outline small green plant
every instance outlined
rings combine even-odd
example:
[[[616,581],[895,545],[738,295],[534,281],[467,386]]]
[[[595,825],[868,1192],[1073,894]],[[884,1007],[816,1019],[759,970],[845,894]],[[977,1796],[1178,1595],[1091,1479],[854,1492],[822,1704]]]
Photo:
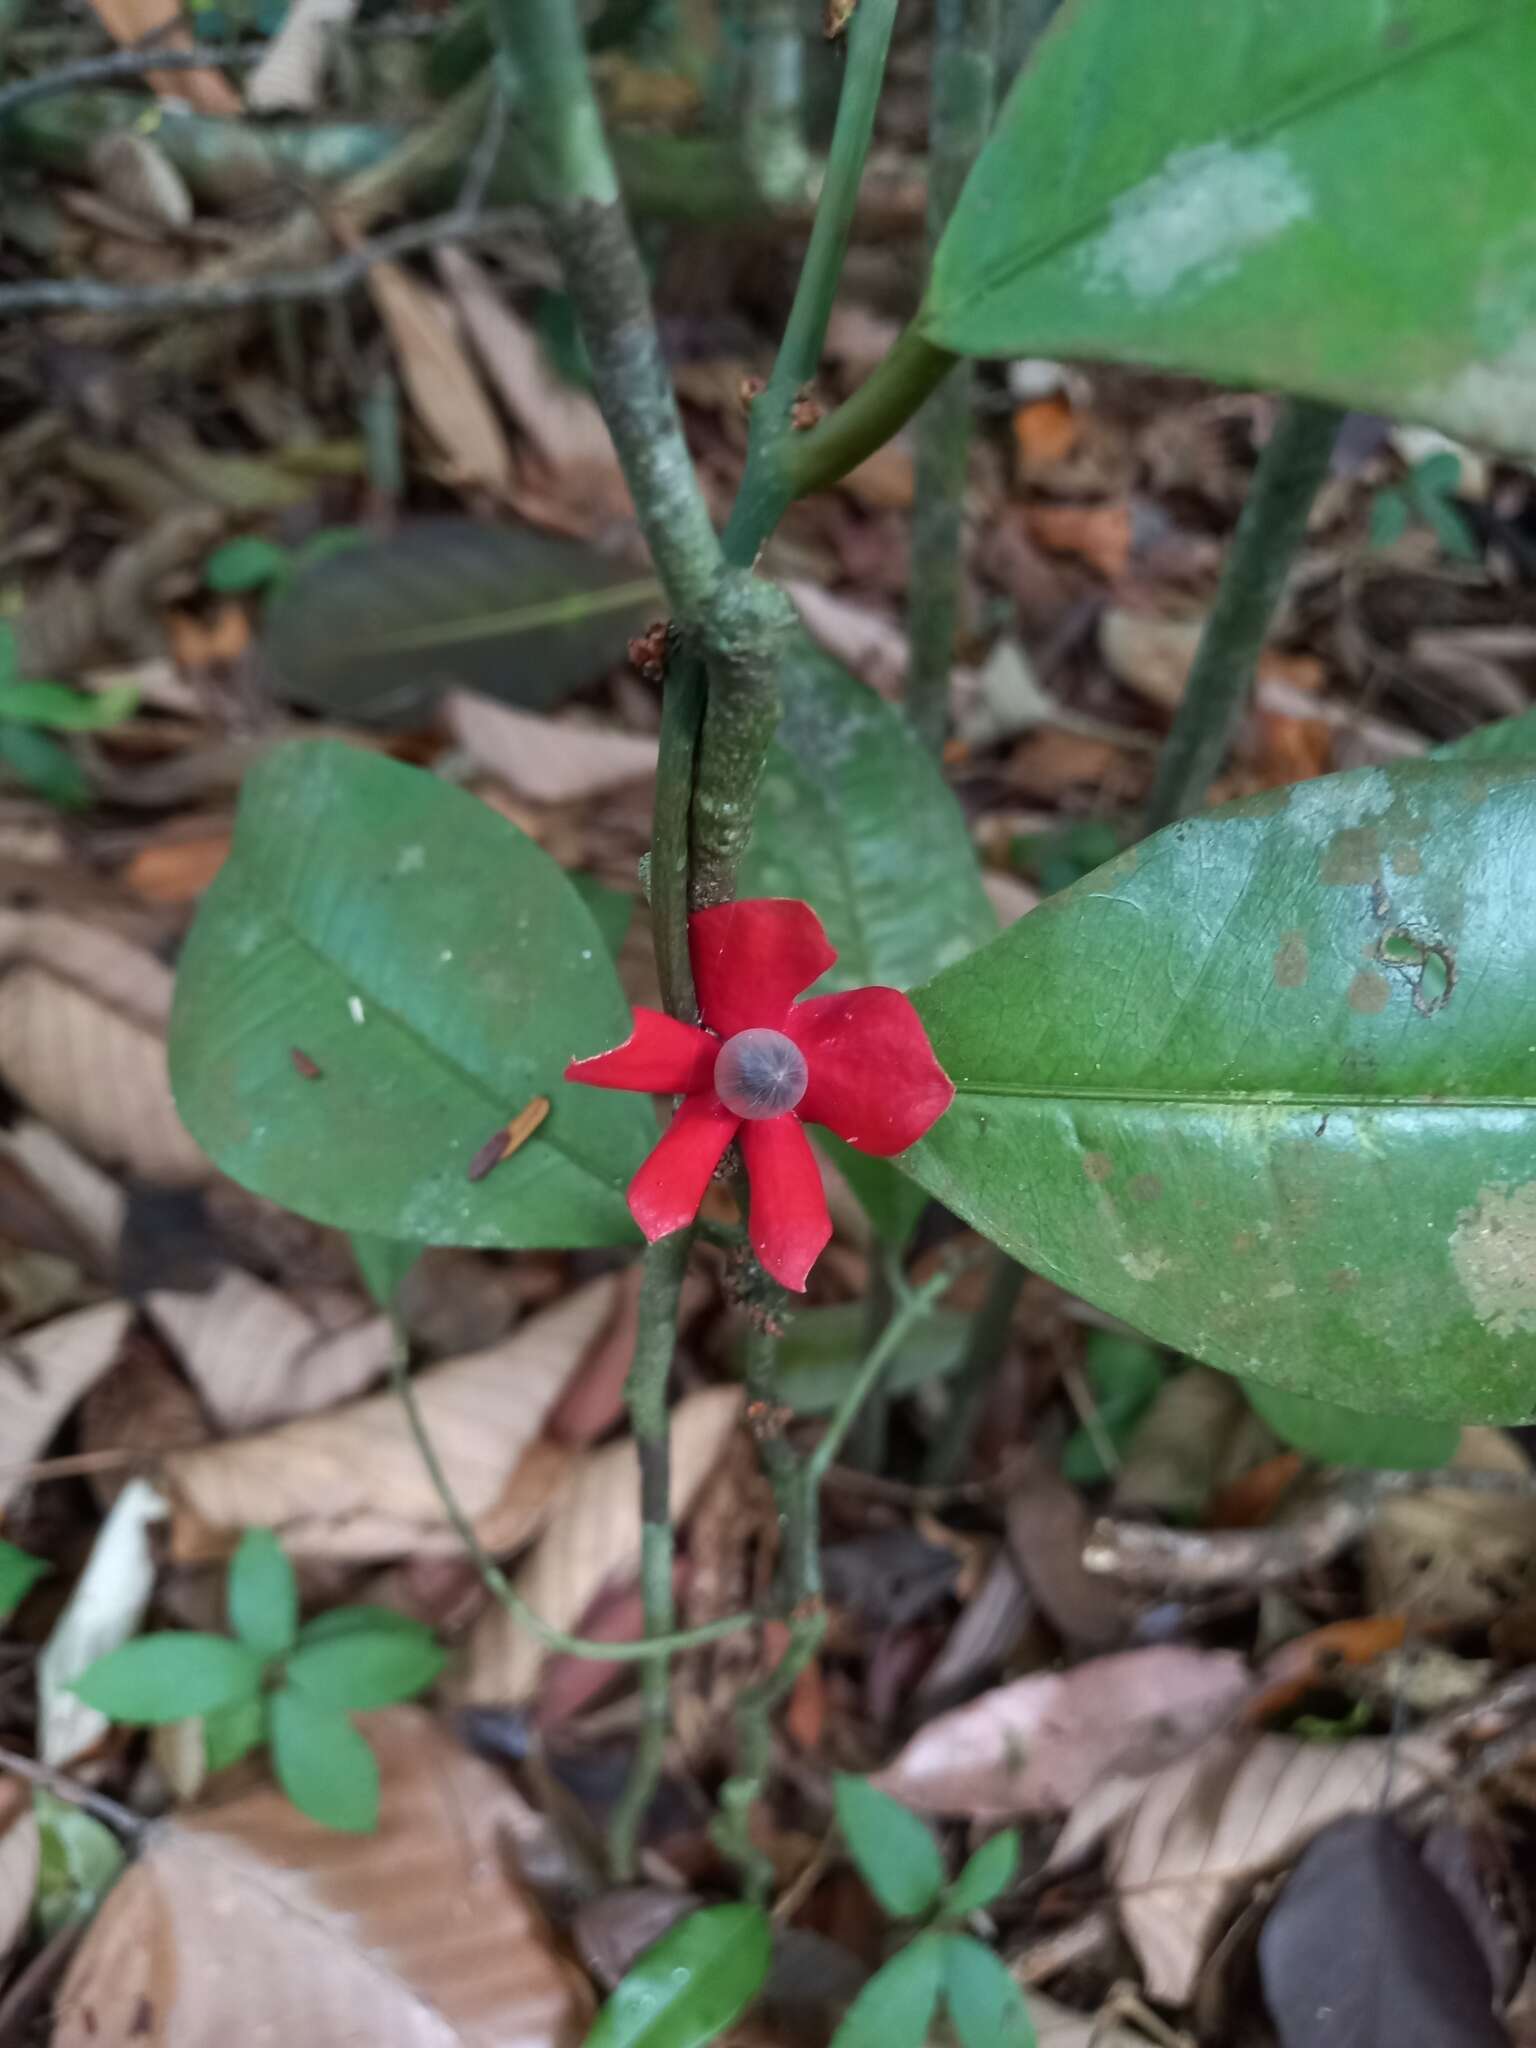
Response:
[[[209,555],[203,567],[204,587],[220,595],[242,595],[265,591],[273,594],[303,569],[362,542],[368,537],[357,527],[326,528],[296,549],[261,535],[240,535],[222,544]]]
[[[936,1839],[920,1819],[864,1778],[841,1774],[834,1785],[837,1820],[851,1856],[876,1900],[893,1920],[913,1923],[912,1935],[866,1983],[834,2034],[831,2048],[921,2048],[942,2005],[962,2048],[1033,2048],[1036,2035],[1022,1992],[994,1952],[963,1929],[966,1918],[997,1900],[1014,1879],[1020,1855],[1017,1831],[1005,1830],[982,1844],[951,1883]],[[771,1958],[771,1923],[758,1907],[731,1904],[690,1915],[638,1959],[602,2010],[584,2048],[703,2048],[732,2025],[762,1988]]]
[[[53,1565],[0,1538],[0,1620],[7,1618],[20,1604],[35,1583],[53,1570]]]
[[[220,1771],[265,1743],[278,1780],[293,1805],[326,1827],[368,1833],[377,1823],[379,1778],[374,1755],[349,1714],[407,1700],[428,1689],[443,1668],[445,1654],[427,1627],[386,1608],[363,1605],[334,1609],[301,1626],[295,1574],[271,1532],[253,1529],[243,1539],[230,1568],[226,1599],[233,1636],[172,1630],[142,1636],[93,1663],[72,1688],[82,1699],[122,1725],[151,1726],[201,1717],[208,1769]]]
[[[120,723],[135,710],[139,693],[131,684],[118,685],[95,695],[81,694],[58,682],[22,677],[15,629],[9,622],[0,622],[0,760],[31,788],[61,808],[81,808],[90,800],[90,786],[79,764],[53,733],[104,730]]]
[[[1452,560],[1476,563],[1483,554],[1472,528],[1455,498],[1461,482],[1461,459],[1454,451],[1443,449],[1427,455],[1413,465],[1402,485],[1382,487],[1373,498],[1370,515],[1370,539],[1373,546],[1381,549],[1396,543],[1415,523],[1430,527],[1444,554]]]

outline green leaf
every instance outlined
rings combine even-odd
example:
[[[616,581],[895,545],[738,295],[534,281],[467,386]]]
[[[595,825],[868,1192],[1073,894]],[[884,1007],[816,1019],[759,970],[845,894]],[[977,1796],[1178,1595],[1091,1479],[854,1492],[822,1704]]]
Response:
[[[296,1808],[329,1829],[354,1833],[372,1833],[378,1822],[379,1775],[377,1762],[367,1742],[341,1710],[326,1705],[290,1686],[273,1694],[270,1703],[269,1738],[272,1763],[280,1786]]]
[[[1371,502],[1369,518],[1369,541],[1374,548],[1386,548],[1400,540],[1407,531],[1411,522],[1411,511],[1408,499],[1402,491],[1389,487],[1377,491]]]
[[[0,722],[0,758],[28,787],[63,809],[83,809],[91,800],[90,784],[81,766],[61,743],[31,725]]]
[[[741,886],[743,895],[799,896],[815,907],[840,958],[816,986],[822,992],[873,984],[906,988],[985,943],[997,929],[960,810],[928,752],[895,710],[801,637],[783,666],[783,718],[767,763]]]
[[[122,722],[137,707],[139,692],[131,683],[114,686],[99,693],[81,693],[47,681],[26,681],[0,684],[0,722],[66,731],[93,731],[106,729]]]
[[[833,2037],[831,2048],[924,2048],[937,2005],[944,1971],[946,1945],[943,1936],[926,1933],[896,1954],[864,1985]]]
[[[994,1952],[968,1935],[951,1934],[944,1944],[944,1996],[962,2048],[1035,2048],[1036,2033],[1022,1990]]]
[[[817,1128],[814,1133],[815,1142],[843,1174],[882,1243],[895,1250],[904,1250],[928,1205],[928,1195],[888,1159],[858,1151],[830,1131]]]
[[[1447,762],[1367,770],[1270,793],[1172,826],[1052,900],[913,997],[958,1094],[954,1107],[902,1163],[925,1187],[1022,1261],[1170,1346],[1247,1377],[1373,1412],[1516,1421],[1536,1407],[1536,929],[1529,912],[1529,878],[1536,861],[1536,777],[1527,765]]]
[[[1140,1419],[1155,1398],[1164,1378],[1163,1353],[1143,1340],[1104,1331],[1091,1331],[1086,1343],[1086,1377],[1097,1408],[1097,1429],[1093,1433],[1081,1425],[1064,1445],[1060,1470],[1075,1485],[1095,1485],[1109,1475],[1099,1443],[1106,1438],[1118,1452],[1127,1446]]]
[[[992,1837],[975,1851],[945,1895],[944,1902],[947,1913],[963,1915],[987,1906],[1009,1887],[1018,1871],[1020,1844],[1016,1830],[1006,1829]]]
[[[182,956],[171,1033],[171,1073],[181,1117],[216,1163],[245,1186],[321,1223],[402,1240],[496,1246],[611,1244],[636,1238],[623,1190],[657,1134],[650,1105],[642,1098],[563,1082],[566,1061],[622,1042],[631,1016],[601,937],[575,891],[549,857],[485,805],[423,773],[335,743],[290,745],[268,757],[247,777],[231,856],[204,901]],[[539,1133],[485,1178],[471,1183],[466,1172],[488,1136],[539,1094],[553,1105]]]
[[[237,1701],[204,1717],[203,1722],[204,1760],[209,1773],[215,1773],[232,1766],[265,1742],[267,1733],[267,1712],[265,1698],[256,1697]]]
[[[300,1631],[300,1641],[306,1645],[329,1640],[338,1636],[365,1633],[397,1632],[429,1644],[436,1643],[433,1633],[425,1624],[395,1609],[371,1603],[360,1603],[331,1609],[311,1619]]]
[[[634,918],[635,900],[629,893],[612,888],[590,873],[571,872],[569,880],[591,914],[611,955],[617,962]]]
[[[1284,1442],[1308,1456],[1332,1464],[1393,1470],[1438,1469],[1451,1462],[1461,1437],[1460,1423],[1444,1419],[1362,1413],[1251,1380],[1245,1385],[1252,1408]]]
[[[157,1725],[205,1715],[259,1693],[263,1676],[263,1660],[243,1644],[222,1636],[195,1632],[171,1631],[141,1636],[93,1663],[69,1689],[116,1722],[131,1725]]]
[[[1410,474],[1410,487],[1422,509],[1427,501],[1454,494],[1460,486],[1462,466],[1461,459],[1454,451],[1442,448],[1434,451],[1415,464]]]
[[[261,536],[249,535],[232,539],[214,550],[204,563],[203,580],[208,590],[224,594],[241,594],[254,591],[280,580],[290,572],[295,560],[292,549]]]
[[[32,1793],[39,1829],[40,1854],[33,1912],[39,1934],[46,1940],[64,1928],[89,1920],[127,1860],[123,1846],[109,1828],[77,1805],[40,1788]]]
[[[34,1556],[6,1540],[0,1538],[0,1620],[13,1613],[37,1581],[55,1570],[50,1562]]]
[[[363,1281],[376,1305],[386,1313],[391,1313],[401,1286],[421,1255],[423,1248],[421,1244],[364,1233],[353,1233],[351,1242],[353,1254]]]
[[[310,1638],[288,1658],[287,1681],[311,1698],[329,1706],[357,1710],[377,1708],[415,1697],[434,1682],[446,1663],[446,1655],[427,1630],[349,1628],[318,1639]]]
[[[927,1912],[938,1899],[946,1882],[943,1861],[931,1831],[915,1815],[863,1778],[838,1773],[834,1789],[837,1820],[863,1878],[881,1905],[895,1918],[915,1918]]]
[[[691,1913],[638,1958],[606,2003],[587,2037],[583,2048],[701,2048],[718,2037],[742,2013],[765,1981],[771,1953],[771,1930],[765,1914],[753,1905],[729,1904]]]
[[[272,598],[263,623],[262,648],[281,696],[350,720],[402,724],[419,717],[444,687],[459,685],[525,706],[546,707],[601,676],[664,604],[657,583],[583,545],[516,528],[445,518],[409,524],[397,534],[304,561]]]
[[[858,1301],[804,1309],[795,1316],[779,1348],[776,1385],[783,1401],[798,1414],[831,1413],[846,1393],[868,1350],[864,1305]],[[961,1363],[970,1327],[969,1317],[937,1308],[918,1319],[888,1365],[882,1384],[891,1397],[909,1393],[953,1372]]]
[[[299,1604],[295,1575],[278,1540],[269,1529],[247,1530],[232,1560],[227,1587],[229,1623],[240,1640],[263,1657],[279,1656],[291,1648],[297,1636]]]
[[[1433,531],[1443,553],[1451,559],[1464,562],[1481,561],[1482,551],[1473,528],[1464,514],[1454,502],[1444,497],[1430,495],[1422,505],[1423,516]]]
[[[1531,262],[1529,194],[1536,176],[1536,130],[1509,101],[1508,82],[1536,73],[1536,12],[1517,0],[1299,0],[1261,13],[1220,0],[1169,0],[1149,8],[1112,0],[1079,0],[1060,15],[1015,86],[942,238],[921,323],[929,339],[964,354],[1078,356],[1145,363],[1251,387],[1268,385],[1432,423],[1461,438],[1527,453],[1536,452],[1536,278]]]
[[[8,619],[0,619],[0,685],[8,686],[17,680],[20,674],[20,658],[14,622]]]
[[[1487,760],[1510,761],[1536,761],[1536,709],[1510,717],[1490,722],[1451,742],[1446,743],[1432,750],[1432,758],[1439,760],[1478,761]]]

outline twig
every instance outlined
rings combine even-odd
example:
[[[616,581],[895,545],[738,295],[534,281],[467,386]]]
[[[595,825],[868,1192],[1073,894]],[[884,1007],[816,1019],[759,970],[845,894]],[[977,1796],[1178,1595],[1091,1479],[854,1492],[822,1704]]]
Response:
[[[1335,408],[1309,401],[1291,400],[1284,405],[1262,455],[1232,543],[1215,602],[1205,626],[1182,699],[1162,755],[1146,818],[1147,830],[1156,830],[1199,808],[1226,751],[1249,693],[1268,629],[1305,531],[1311,506],[1326,475],[1341,416]]]
[[[935,756],[942,750],[946,734],[960,583],[960,552],[974,379],[970,364],[961,364],[943,381],[918,414],[916,425],[916,476],[908,614],[911,652],[904,700],[908,719]],[[937,0],[932,65],[928,231],[930,262],[992,121],[999,0]]]
[[[0,123],[22,106],[73,91],[112,83],[154,72],[252,68],[267,54],[267,43],[256,42],[233,45],[196,45],[189,49],[158,49],[138,47],[118,50],[64,65],[0,89]]]
[[[8,1772],[44,1789],[94,1815],[131,1840],[136,1840],[150,1824],[145,1818],[113,1799],[77,1782],[58,1770],[5,1748],[0,1748],[0,1772]]]
[[[1102,1518],[1092,1526],[1082,1555],[1086,1568],[1136,1589],[1198,1593],[1236,1584],[1257,1588],[1277,1584],[1331,1561],[1367,1530],[1382,1499],[1445,1489],[1530,1496],[1536,1489],[1536,1481],[1525,1475],[1452,1467],[1437,1471],[1354,1471],[1309,1494],[1282,1522],[1251,1530],[1192,1531]]]

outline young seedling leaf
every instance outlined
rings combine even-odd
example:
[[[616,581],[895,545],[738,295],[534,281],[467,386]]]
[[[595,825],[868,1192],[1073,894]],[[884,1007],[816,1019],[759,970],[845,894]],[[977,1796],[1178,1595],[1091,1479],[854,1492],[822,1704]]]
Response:
[[[944,1998],[962,2048],[1035,2048],[1036,2032],[1021,1989],[995,1953],[971,1936],[950,1934],[944,1944]]]
[[[1523,238],[1536,162],[1536,130],[1485,116],[1508,82],[1536,67],[1536,13],[1506,0],[1288,0],[1255,44],[1252,13],[1221,0],[1168,0],[1155,8],[1082,0],[1061,12],[1014,87],[943,236],[920,324],[932,341],[965,354],[1107,357],[1186,371],[1247,387],[1279,387],[1343,405],[1428,422],[1457,437],[1525,453],[1536,451],[1531,328]]]
[[[938,2004],[944,1973],[946,1938],[933,1933],[923,1935],[895,1955],[864,1986],[835,2033],[830,2048],[924,2048]]]
[[[1436,1469],[1451,1462],[1461,1435],[1461,1425],[1455,1421],[1409,1416],[1368,1415],[1254,1381],[1244,1382],[1253,1408],[1288,1445],[1326,1463],[1393,1470]]]
[[[1022,1261],[1170,1345],[1232,1372],[1372,1413],[1516,1421],[1536,1407],[1536,1264],[1509,1251],[1536,1231],[1536,1040],[1530,1023],[1536,940],[1525,880],[1536,854],[1536,776],[1529,765],[1443,761],[1370,769],[1272,792],[1171,826],[1055,898],[913,996],[939,1058],[958,1088],[954,1107],[902,1161],[917,1180]]]
[[[98,1904],[123,1867],[126,1852],[108,1827],[77,1805],[40,1788],[32,1794],[41,1843],[33,1912],[39,1932],[47,1939],[62,1928],[89,1920]]]
[[[0,722],[65,731],[96,731],[110,728],[129,716],[138,704],[138,690],[131,684],[118,685],[98,693],[83,694],[54,683],[42,681],[19,681],[0,685]]]
[[[417,1696],[434,1682],[446,1662],[446,1654],[426,1630],[418,1634],[396,1627],[378,1629],[357,1626],[304,1642],[287,1661],[288,1682],[313,1700],[341,1709],[364,1710],[395,1704]]]
[[[13,1612],[40,1578],[52,1572],[54,1568],[47,1560],[38,1558],[6,1540],[0,1538],[0,1619],[7,1617]]]
[[[1411,522],[1411,512],[1406,494],[1394,487],[1387,487],[1378,491],[1372,499],[1368,524],[1369,537],[1372,547],[1389,548],[1404,536]]]
[[[247,777],[231,857],[205,899],[182,956],[171,1035],[171,1071],[181,1115],[210,1156],[246,1186],[320,1221],[399,1240],[507,1246],[628,1242],[636,1236],[623,1189],[655,1137],[654,1115],[644,1098],[565,1083],[568,1060],[622,1043],[632,1023],[610,956],[578,895],[549,856],[487,807],[426,774],[335,743],[293,745],[269,757]],[[466,1175],[486,1136],[537,1095],[553,1104],[536,1134],[483,1181]],[[320,1078],[295,1070],[293,1047],[301,1047]]]
[[[203,1726],[204,1760],[209,1774],[229,1767],[249,1754],[266,1740],[267,1718],[265,1700],[260,1696],[235,1702],[204,1717]]]
[[[91,1665],[71,1688],[84,1702],[125,1725],[156,1725],[204,1715],[257,1695],[263,1679],[263,1660],[244,1644],[219,1635],[173,1630],[139,1637]]]
[[[379,1771],[372,1749],[343,1712],[289,1685],[272,1696],[269,1711],[269,1739],[273,1766],[282,1789],[295,1807],[325,1827],[348,1833],[369,1833],[378,1825]]]
[[[583,2048],[700,2048],[716,2039],[742,2013],[765,1981],[771,1952],[771,1930],[765,1915],[755,1905],[735,1904],[704,1909],[683,1920],[640,1956],[605,2004]]]
[[[881,1905],[896,1918],[915,1918],[929,1911],[944,1888],[945,1872],[938,1846],[927,1825],[864,1778],[841,1773],[835,1781],[835,1803],[838,1822],[862,1876]]]
[[[241,1641],[262,1657],[278,1656],[290,1649],[297,1637],[298,1593],[294,1572],[271,1530],[251,1528],[242,1539],[230,1567],[227,1596],[230,1625]]]
[[[946,1913],[961,1916],[989,1905],[1011,1884],[1018,1868],[1020,1847],[1017,1831],[1009,1828],[995,1835],[975,1851],[944,1896]]]
[[[22,723],[0,721],[0,758],[28,787],[63,809],[80,809],[90,802],[91,788],[83,769],[65,747],[44,731]]]
[[[230,540],[214,550],[204,564],[203,579],[207,589],[220,594],[244,594],[278,582],[292,570],[295,558],[291,550],[281,544],[261,536],[247,535]]]
[[[424,1624],[397,1610],[376,1604],[362,1603],[331,1609],[305,1623],[299,1634],[300,1643],[307,1645],[361,1632],[375,1634],[394,1631],[427,1645],[434,1642],[432,1631]]]

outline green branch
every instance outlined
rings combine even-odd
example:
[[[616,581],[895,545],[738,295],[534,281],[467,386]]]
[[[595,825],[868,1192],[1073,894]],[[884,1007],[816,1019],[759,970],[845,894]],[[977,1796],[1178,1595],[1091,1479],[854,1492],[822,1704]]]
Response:
[[[1295,556],[1305,536],[1309,512],[1327,471],[1341,415],[1334,408],[1303,399],[1285,403],[1261,458],[1230,549],[1215,602],[1203,632],[1182,701],[1162,753],[1145,823],[1152,832],[1199,808],[1227,750],[1248,698],[1263,646]]]

